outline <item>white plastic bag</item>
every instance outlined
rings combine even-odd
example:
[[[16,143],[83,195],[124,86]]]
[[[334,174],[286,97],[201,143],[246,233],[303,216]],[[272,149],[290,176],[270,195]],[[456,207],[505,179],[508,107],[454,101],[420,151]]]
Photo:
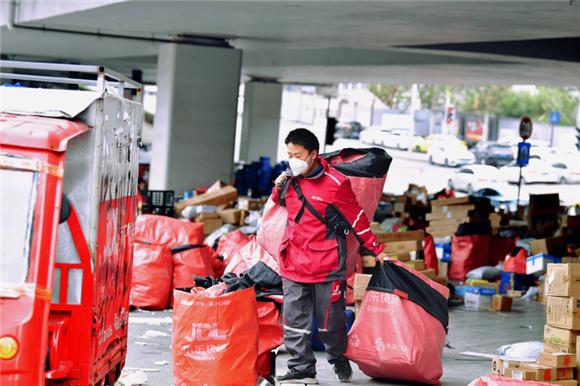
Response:
[[[502,356],[506,356],[516,358],[533,358],[537,361],[544,348],[544,342],[522,342],[501,346],[498,350],[498,354]]]
[[[490,281],[498,279],[501,275],[502,271],[494,267],[490,266],[483,266],[485,267],[480,267],[473,270],[467,273],[466,277],[469,278],[479,280],[486,280]]]

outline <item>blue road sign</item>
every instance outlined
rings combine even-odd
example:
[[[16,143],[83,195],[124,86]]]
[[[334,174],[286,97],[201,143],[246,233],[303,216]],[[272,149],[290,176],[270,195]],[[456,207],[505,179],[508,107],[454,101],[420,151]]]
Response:
[[[560,122],[560,112],[558,111],[550,111],[550,124],[559,124]]]
[[[520,165],[524,166],[529,164],[530,152],[530,147],[531,147],[530,143],[522,142],[521,141],[518,145],[518,151],[517,164]]]

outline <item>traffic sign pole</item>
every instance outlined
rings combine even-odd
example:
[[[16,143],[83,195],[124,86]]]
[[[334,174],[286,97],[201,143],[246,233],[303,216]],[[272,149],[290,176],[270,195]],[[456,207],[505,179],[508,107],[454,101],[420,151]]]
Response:
[[[519,169],[518,189],[516,209],[519,205],[520,201],[521,186],[522,176],[522,170],[523,166],[528,164],[529,160],[529,155],[530,145],[525,142],[529,137],[530,139],[532,132],[532,121],[527,117],[523,117],[520,123],[519,132],[523,142],[519,144],[518,149],[518,157],[517,162],[519,165],[520,171]]]

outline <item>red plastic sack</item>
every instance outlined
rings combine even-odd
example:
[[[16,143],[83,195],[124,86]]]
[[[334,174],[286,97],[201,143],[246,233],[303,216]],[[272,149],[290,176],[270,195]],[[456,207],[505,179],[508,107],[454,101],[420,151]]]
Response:
[[[508,253],[505,257],[504,267],[503,271],[511,273],[526,274],[527,272],[526,261],[528,256],[526,249],[522,248],[517,248]]]
[[[552,384],[540,382],[534,381],[522,381],[512,378],[495,375],[486,375],[475,380],[471,382],[468,386],[548,386]]]
[[[257,239],[261,246],[279,263],[279,250],[288,219],[287,209],[286,208],[275,203],[270,195],[266,204],[265,203],[262,221],[257,235]]]
[[[231,272],[238,275],[254,266],[257,262],[262,261],[279,275],[280,271],[278,263],[258,242],[256,236],[251,236],[248,243],[235,254],[224,271],[228,273]]]
[[[355,304],[354,295],[354,283],[356,274],[359,274],[363,272],[363,262],[361,254],[357,254],[357,261],[356,265],[355,270],[351,276],[346,279],[347,283],[345,301],[347,306],[352,306]]]
[[[234,231],[220,237],[217,250],[218,255],[223,256],[224,267],[228,265],[235,254],[246,245],[249,241],[249,237],[239,230],[239,229]]]
[[[441,322],[416,303],[392,293],[367,290],[363,298],[360,309],[348,337],[348,345],[344,356],[356,363],[365,374],[371,377],[386,379],[393,379],[428,384],[439,385],[443,370],[441,358],[447,334]],[[395,259],[388,260],[412,273],[442,295],[446,300],[449,295],[449,290]]]
[[[165,246],[171,248],[182,245],[193,244],[201,244],[204,239],[202,223],[195,223],[187,222],[165,216],[153,215],[142,215],[137,217],[135,224],[135,240],[147,242],[152,244]]]
[[[208,295],[211,289],[194,288],[191,293],[174,290],[175,304],[173,315],[173,329],[171,349],[172,355],[174,383],[178,385],[244,386],[255,385],[258,375],[256,369],[259,329],[257,308],[254,289],[250,288],[214,297]]]
[[[149,245],[136,242],[134,245],[134,252],[132,272],[132,280],[130,296],[130,305],[137,308],[156,310],[163,310],[167,306],[171,290],[173,264],[171,250],[166,247],[154,245]]]
[[[426,265],[428,269],[434,269],[437,276],[438,274],[438,259],[436,253],[434,241],[432,235],[427,235],[424,240],[423,253],[424,251],[424,260]]]
[[[257,368],[259,375],[265,378],[272,374],[271,361],[271,351],[284,343],[283,329],[280,324],[280,311],[276,303],[269,301],[257,301],[257,307],[259,327],[259,342],[258,351]],[[282,296],[278,296],[278,302],[282,303]]]
[[[211,248],[208,244],[204,243],[204,245],[209,256],[210,261],[211,260],[214,273],[213,277],[215,278],[219,278],[223,275],[225,270],[225,266],[223,260],[221,259],[219,254]]]
[[[496,266],[500,261],[504,260],[506,255],[512,251],[516,246],[516,242],[513,238],[507,237],[493,236],[491,241],[490,254],[490,259],[489,266]]]
[[[467,275],[471,270],[488,265],[489,261],[491,235],[477,235],[457,236],[453,235],[452,240],[451,265],[449,271],[449,278],[455,280],[464,281]]]

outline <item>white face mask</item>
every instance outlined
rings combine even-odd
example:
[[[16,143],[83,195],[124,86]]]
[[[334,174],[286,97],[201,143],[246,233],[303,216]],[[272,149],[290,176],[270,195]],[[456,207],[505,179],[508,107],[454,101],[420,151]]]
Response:
[[[289,164],[292,171],[293,175],[297,177],[303,173],[309,168],[308,161],[312,154],[312,152],[306,161],[294,158],[289,160]]]

